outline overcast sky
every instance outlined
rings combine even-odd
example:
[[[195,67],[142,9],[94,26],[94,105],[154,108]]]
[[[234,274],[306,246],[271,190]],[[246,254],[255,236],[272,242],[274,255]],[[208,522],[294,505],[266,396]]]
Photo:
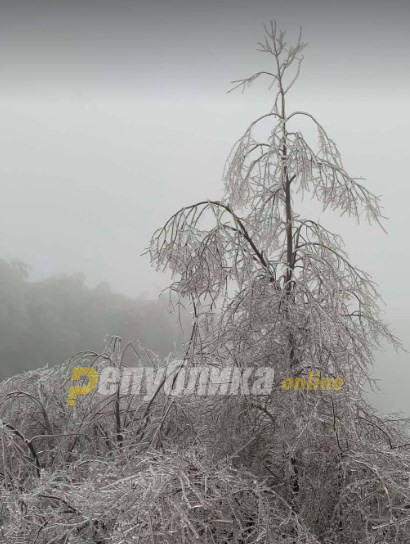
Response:
[[[226,94],[230,81],[267,67],[268,58],[255,50],[263,34],[263,24],[275,17],[292,39],[302,25],[307,48],[301,77],[289,100],[289,109],[305,109],[315,114],[338,144],[346,166],[353,175],[367,177],[370,190],[383,196],[389,236],[376,228],[361,227],[310,209],[326,225],[343,233],[352,261],[373,274],[386,301],[385,316],[409,349],[410,251],[408,236],[410,100],[409,57],[410,2],[404,1],[257,1],[149,1],[0,0],[0,178],[2,201],[0,220],[0,258],[23,260],[32,266],[32,278],[41,278],[56,273],[84,272],[90,285],[107,280],[117,292],[155,296],[167,278],[152,271],[147,257],[140,257],[152,233],[177,208],[197,200],[222,196],[221,176],[227,152],[251,120],[271,109],[271,93],[260,84],[243,94]],[[382,378],[385,395],[380,402],[384,409],[410,411],[407,382],[410,378],[409,354],[396,355],[388,351],[378,357],[377,375]]]

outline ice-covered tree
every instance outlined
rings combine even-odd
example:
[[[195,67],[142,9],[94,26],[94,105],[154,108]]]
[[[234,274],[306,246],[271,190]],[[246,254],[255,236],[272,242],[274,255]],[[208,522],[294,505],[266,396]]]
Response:
[[[303,111],[289,111],[287,107],[288,94],[298,77],[305,44],[299,39],[295,46],[287,47],[284,34],[273,23],[266,31],[265,41],[260,44],[260,50],[269,55],[270,71],[259,72],[235,83],[235,87],[247,88],[258,78],[266,77],[277,90],[271,111],[252,122],[235,145],[228,159],[225,174],[225,193],[223,199],[199,202],[181,209],[153,236],[150,254],[158,266],[171,269],[176,279],[171,288],[183,296],[189,296],[201,319],[195,333],[201,355],[229,356],[236,361],[256,361],[258,356],[279,359],[293,372],[312,367],[357,381],[366,376],[374,348],[382,339],[395,340],[379,317],[377,291],[369,276],[349,262],[341,238],[314,220],[298,216],[294,196],[311,193],[326,207],[358,219],[364,218],[379,224],[382,218],[378,197],[371,193],[362,181],[351,176],[345,169],[336,145],[313,115]],[[317,146],[298,130],[298,121],[306,117],[317,131]],[[218,317],[203,308],[206,303],[208,310],[218,309]]]
[[[271,24],[259,49],[268,54],[271,67],[233,85],[242,89],[265,76],[276,89],[272,110],[252,123],[232,149],[225,171],[225,195],[221,200],[202,201],[178,211],[153,237],[149,251],[158,268],[169,268],[175,277],[171,289],[191,304],[194,320],[183,363],[244,368],[270,365],[276,370],[273,392],[262,395],[226,395],[216,396],[172,395],[172,384],[161,378],[144,396],[119,385],[114,378],[131,352],[140,364],[159,369],[159,359],[138,342],[120,349],[119,337],[110,337],[103,353],[81,352],[54,369],[45,368],[0,383],[0,465],[0,542],[22,541],[43,544],[95,542],[157,544],[402,544],[410,542],[410,442],[403,420],[378,416],[362,394],[376,346],[384,340],[399,344],[379,316],[377,291],[369,276],[350,263],[340,238],[315,221],[302,218],[297,212],[305,193],[310,193],[327,208],[378,224],[382,221],[378,198],[368,191],[363,182],[347,174],[335,145],[315,118],[306,112],[288,112],[287,95],[298,77],[304,45],[300,38],[294,47],[286,45],[284,33]],[[66,405],[72,367],[92,366],[100,373],[109,365],[113,388],[105,396],[95,391],[73,406]],[[282,377],[303,377],[309,372],[345,379],[342,390],[281,390]],[[316,146],[297,129],[302,119],[310,122],[319,136]]]
[[[150,247],[151,258],[158,268],[171,270],[174,280],[170,288],[191,303],[194,315],[192,335],[187,347],[187,363],[218,361],[222,364],[275,366],[278,378],[275,390],[262,406],[252,401],[247,402],[248,415],[252,413],[255,436],[265,436],[251,454],[258,460],[260,473],[271,479],[273,487],[283,485],[282,494],[296,519],[303,519],[319,542],[382,542],[377,537],[398,543],[409,528],[403,518],[408,498],[408,462],[397,426],[378,417],[363,398],[362,387],[367,382],[375,351],[383,340],[400,345],[379,314],[379,295],[370,276],[350,262],[341,238],[316,221],[298,215],[297,206],[308,193],[324,207],[359,221],[364,219],[382,228],[383,218],[378,196],[370,192],[363,180],[347,173],[336,145],[316,118],[308,112],[289,109],[288,96],[298,78],[305,46],[300,37],[294,46],[287,45],[284,33],[272,22],[258,48],[268,57],[267,69],[235,82],[232,90],[245,89],[259,79],[267,79],[274,92],[272,109],[252,122],[234,146],[228,158],[224,174],[225,191],[223,198],[198,202],[178,210],[153,236]],[[281,391],[280,383],[283,376],[305,376],[310,371],[344,379],[343,391],[336,392]],[[271,420],[268,439],[256,422],[258,410]],[[302,122],[310,122],[317,135],[316,143],[298,129]],[[297,542],[298,528],[289,531],[289,542]],[[253,465],[248,450],[247,466]]]

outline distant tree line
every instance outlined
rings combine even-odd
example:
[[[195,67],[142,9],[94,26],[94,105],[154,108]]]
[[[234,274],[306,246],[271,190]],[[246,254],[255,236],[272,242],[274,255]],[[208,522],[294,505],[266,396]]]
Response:
[[[121,336],[126,341],[138,338],[142,343],[162,356],[175,349],[182,339],[182,330],[174,316],[169,315],[168,300],[160,298],[156,300],[133,299],[121,294],[113,293],[106,281],[93,288],[86,287],[84,274],[56,275],[41,281],[29,281],[29,266],[20,262],[6,262],[0,258],[0,379],[31,369],[46,365],[55,365],[78,351],[89,350],[101,351],[104,346],[104,338],[106,334]]]

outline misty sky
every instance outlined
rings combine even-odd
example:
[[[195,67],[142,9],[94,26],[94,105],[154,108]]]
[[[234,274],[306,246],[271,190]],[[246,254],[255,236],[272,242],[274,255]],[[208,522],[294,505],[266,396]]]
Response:
[[[263,37],[263,23],[275,18],[293,39],[302,25],[307,48],[301,77],[289,99],[288,109],[305,109],[317,116],[338,144],[347,169],[355,176],[365,176],[372,191],[383,196],[388,236],[380,230],[338,219],[311,206],[311,213],[332,229],[342,233],[352,261],[372,274],[386,302],[385,317],[410,350],[409,333],[410,282],[407,277],[410,266],[408,231],[410,189],[407,169],[410,128],[409,22],[410,3],[405,1],[326,2],[316,1],[149,1],[0,0],[0,178],[2,201],[0,220],[0,258],[22,260],[32,265],[33,279],[57,273],[84,272],[90,286],[106,279],[117,292],[155,296],[168,279],[152,270],[147,257],[141,257],[151,234],[177,208],[200,199],[222,196],[221,174],[228,151],[250,121],[271,109],[271,94],[262,83],[244,93],[226,94],[230,81],[266,68],[270,58],[256,51],[256,43]],[[410,411],[408,388],[410,355],[386,352],[378,357],[377,375],[383,379],[384,396],[379,402],[384,409]]]

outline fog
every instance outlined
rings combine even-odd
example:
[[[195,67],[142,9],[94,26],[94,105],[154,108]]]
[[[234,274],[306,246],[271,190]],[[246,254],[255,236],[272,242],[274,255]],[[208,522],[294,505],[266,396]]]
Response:
[[[31,280],[38,282],[56,274],[83,273],[90,290],[106,280],[114,292],[155,299],[170,279],[152,269],[147,256],[142,256],[152,232],[178,208],[195,201],[222,196],[222,170],[228,151],[252,119],[271,109],[271,95],[262,83],[244,93],[226,94],[230,81],[244,77],[265,66],[265,57],[256,51],[256,42],[262,38],[264,22],[275,17],[293,38],[302,24],[307,47],[300,80],[290,97],[290,108],[313,112],[337,143],[350,173],[367,178],[371,190],[382,196],[388,233],[327,214],[320,215],[323,224],[343,235],[351,260],[374,276],[386,304],[384,317],[408,349],[410,282],[405,278],[410,262],[407,228],[409,189],[407,165],[410,118],[408,57],[410,53],[408,36],[409,4],[404,2],[291,2],[166,2],[5,2],[0,0],[0,178],[2,201],[0,220],[0,257],[6,261],[19,260],[31,265]],[[409,354],[386,351],[378,354],[375,372],[382,389],[375,401],[382,410],[410,412],[406,381],[410,379]],[[320,211],[312,205],[310,209],[319,218]]]

